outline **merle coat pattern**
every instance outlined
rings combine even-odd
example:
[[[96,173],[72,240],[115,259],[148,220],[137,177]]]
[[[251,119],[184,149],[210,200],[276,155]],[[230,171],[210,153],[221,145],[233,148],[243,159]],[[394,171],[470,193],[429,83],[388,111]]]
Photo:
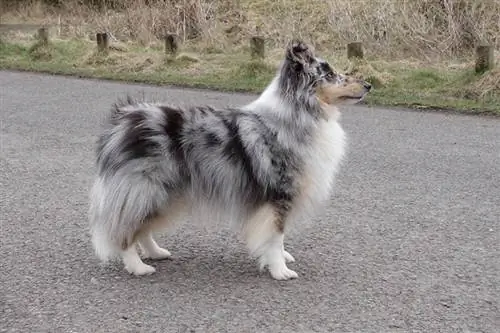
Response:
[[[295,260],[284,248],[283,241],[286,228],[292,220],[298,220],[327,199],[331,192],[335,173],[344,152],[344,133],[337,121],[338,110],[321,102],[318,87],[327,85],[337,89],[333,95],[342,93],[338,100],[360,100],[369,89],[369,85],[360,81],[350,82],[342,75],[335,73],[325,61],[315,57],[311,49],[302,42],[293,42],[287,48],[285,58],[275,78],[257,100],[243,107],[218,109],[208,106],[176,107],[171,105],[140,102],[131,99],[114,105],[106,128],[98,140],[97,155],[97,178],[91,192],[90,221],[93,243],[97,253],[103,261],[119,255],[130,273],[140,275],[154,273],[154,267],[143,263],[135,247],[139,244],[146,258],[161,259],[169,257],[171,252],[158,246],[152,237],[152,232],[169,226],[183,214],[190,214],[198,219],[207,215],[227,219],[240,228],[247,242],[250,253],[258,258],[262,268],[267,266],[274,279],[296,278],[297,274],[286,266],[286,262]],[[364,88],[345,90],[349,83]]]

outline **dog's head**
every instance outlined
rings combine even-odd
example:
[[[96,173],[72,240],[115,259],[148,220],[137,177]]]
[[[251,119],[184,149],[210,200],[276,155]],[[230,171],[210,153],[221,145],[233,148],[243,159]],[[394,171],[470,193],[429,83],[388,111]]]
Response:
[[[324,61],[319,63],[319,68],[320,74],[316,86],[316,95],[321,104],[332,105],[351,104],[355,104],[361,101],[371,89],[371,84],[362,80],[357,79],[351,76],[341,74],[334,71],[327,62]]]
[[[355,104],[362,100],[371,89],[371,85],[365,81],[341,74],[332,69],[328,62],[320,58],[316,57],[312,49],[307,45],[300,41],[294,41],[288,45],[286,52],[285,67],[287,77],[288,90],[292,90],[293,87],[296,92],[300,90],[316,98],[322,106],[328,105]]]

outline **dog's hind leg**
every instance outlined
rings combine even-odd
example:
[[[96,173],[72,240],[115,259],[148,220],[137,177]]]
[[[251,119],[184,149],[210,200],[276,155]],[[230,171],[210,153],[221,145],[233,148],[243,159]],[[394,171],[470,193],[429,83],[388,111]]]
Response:
[[[122,259],[126,270],[130,273],[136,275],[145,275],[155,273],[155,268],[142,262],[137,250],[136,246],[140,246],[142,250],[144,258],[156,260],[162,260],[171,257],[171,253],[166,249],[160,247],[153,238],[153,231],[166,228],[168,225],[167,219],[162,216],[157,216],[159,217],[144,221],[141,229],[136,232],[136,235],[133,239],[134,244],[122,252]]]
[[[168,207],[166,206],[159,210],[156,217],[144,220],[139,230],[136,231],[135,237],[133,237],[133,242],[141,248],[144,258],[156,260],[163,260],[171,257],[171,253],[166,249],[159,246],[153,237],[153,232],[156,231],[164,230],[173,225],[174,218],[178,218],[183,212],[179,204],[170,204]],[[132,249],[128,249],[122,252],[122,258],[126,269],[129,273],[137,275],[145,275],[154,273],[155,271],[154,267],[144,264],[139,256],[139,255],[135,246],[131,246]],[[169,213],[164,213],[167,209]]]
[[[138,241],[143,251],[144,257],[150,259],[157,260],[161,260],[166,259],[171,257],[171,253],[166,249],[159,246],[154,239],[152,231],[147,231],[149,232],[145,232],[139,236]]]
[[[140,232],[137,237],[137,240],[142,250],[144,259],[145,258],[156,260],[161,260],[170,258],[172,255],[167,249],[160,247],[154,239],[153,234],[156,231],[161,231],[172,228],[174,224],[184,217],[187,212],[188,208],[187,202],[185,200],[177,198],[172,198],[168,206],[163,207],[158,216],[148,222],[148,223]]]
[[[259,258],[260,270],[267,267],[272,277],[278,280],[286,280],[299,277],[297,273],[287,267],[286,262],[290,262],[294,261],[293,257],[284,250],[284,229],[285,217],[273,205],[265,205],[256,212],[245,227],[244,233],[250,253]]]
[[[156,269],[152,266],[145,264],[141,259],[137,251],[136,245],[134,244],[125,249],[122,253],[122,258],[125,268],[130,274],[139,275],[147,275],[155,273]]]

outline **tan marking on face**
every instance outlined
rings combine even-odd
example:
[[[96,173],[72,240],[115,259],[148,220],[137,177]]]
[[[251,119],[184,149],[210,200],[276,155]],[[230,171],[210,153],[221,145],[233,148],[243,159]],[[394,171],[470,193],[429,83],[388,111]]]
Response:
[[[322,105],[332,105],[341,104],[345,100],[349,98],[361,98],[365,92],[365,88],[363,87],[362,83],[350,77],[347,77],[345,83],[341,86],[326,82],[323,83],[318,86],[316,91],[316,95],[318,99]]]

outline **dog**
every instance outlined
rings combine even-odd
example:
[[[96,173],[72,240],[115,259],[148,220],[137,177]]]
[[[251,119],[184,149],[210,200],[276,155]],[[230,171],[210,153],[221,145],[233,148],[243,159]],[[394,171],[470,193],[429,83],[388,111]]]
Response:
[[[272,278],[282,280],[297,278],[298,274],[286,265],[296,260],[284,247],[284,234],[291,224],[309,216],[329,199],[345,148],[345,134],[339,123],[339,112],[337,105],[358,103],[371,89],[370,83],[338,73],[324,60],[318,57],[310,46],[299,40],[294,40],[286,46],[284,58],[275,76],[259,97],[249,104],[235,108],[216,108],[209,106],[178,107],[166,104],[139,102],[130,99],[114,104],[105,127],[98,139],[96,156],[97,176],[90,192],[89,221],[93,246],[99,258],[104,262],[114,258],[121,259],[127,272],[137,275],[153,274],[156,268],[143,262],[142,258],[167,259],[172,253],[156,244],[153,232],[168,229],[182,216],[216,216],[231,221],[247,244],[250,255],[257,259],[261,270],[267,268]],[[143,255],[141,259],[137,244]]]

